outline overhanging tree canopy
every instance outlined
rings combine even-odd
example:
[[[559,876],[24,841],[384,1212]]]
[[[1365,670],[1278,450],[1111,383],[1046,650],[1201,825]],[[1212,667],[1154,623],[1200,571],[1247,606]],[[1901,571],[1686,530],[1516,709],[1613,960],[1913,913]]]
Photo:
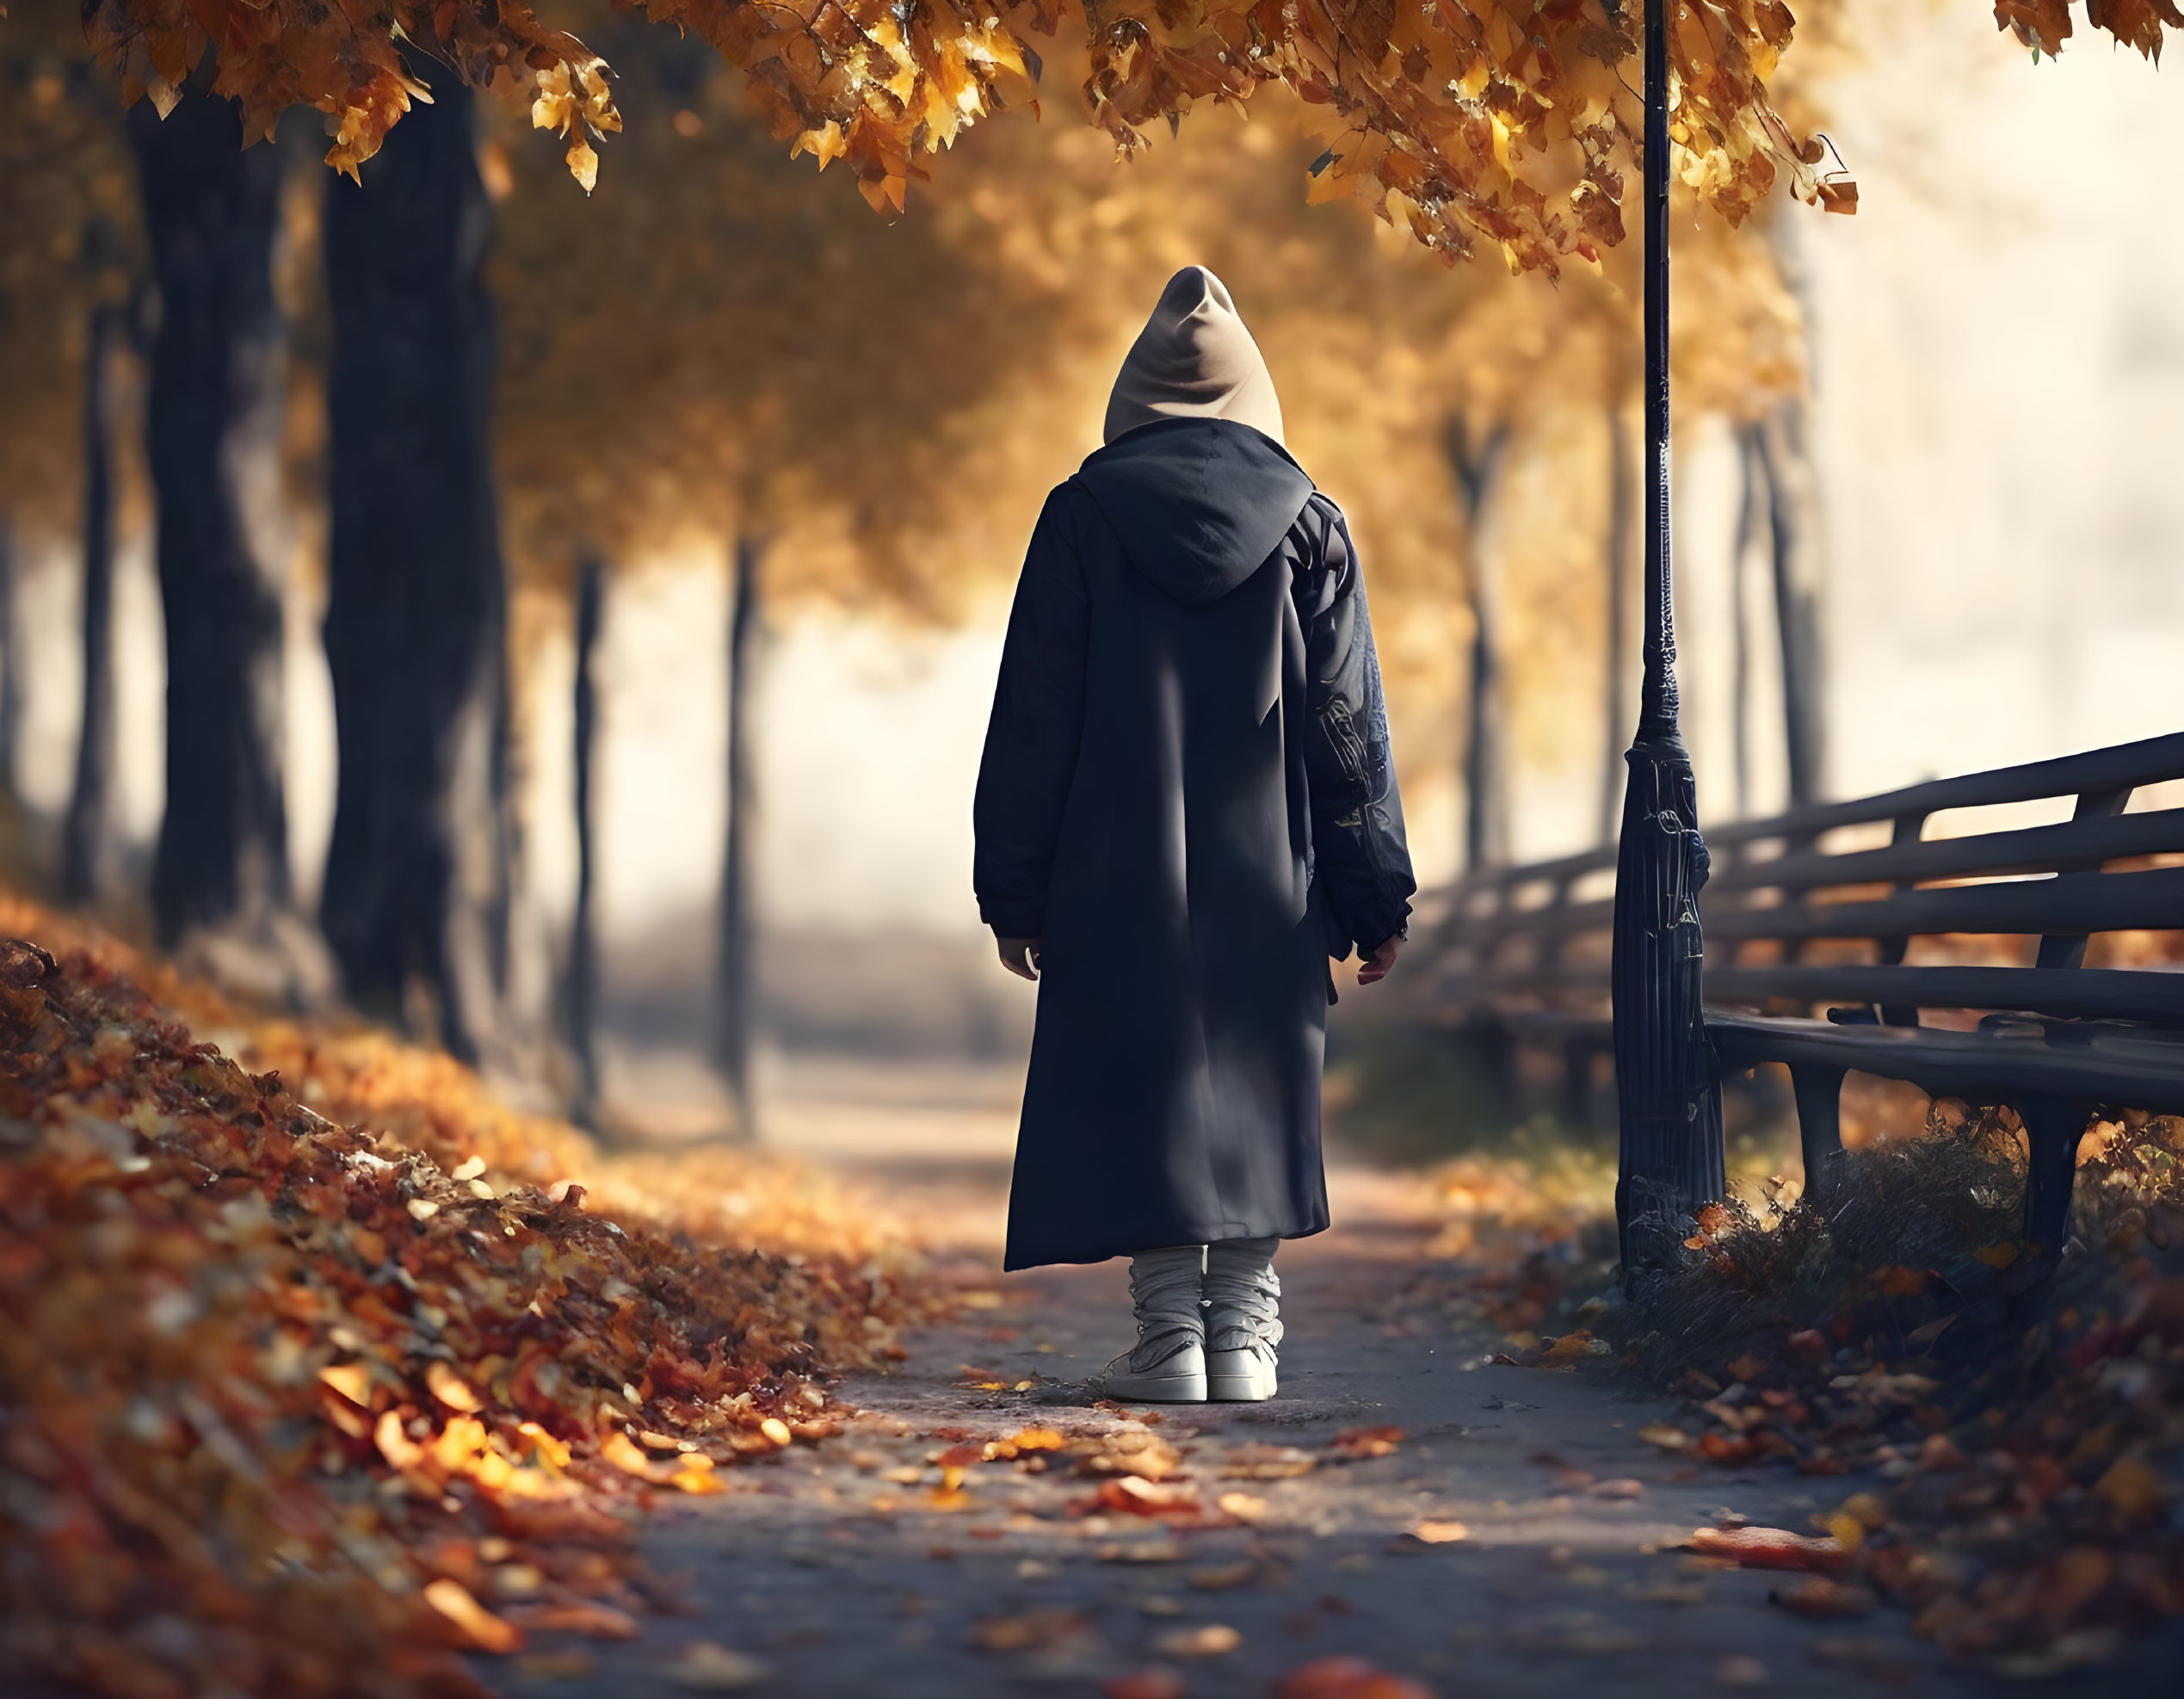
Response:
[[[1197,101],[1239,101],[1274,81],[1332,110],[1346,136],[1320,163],[1322,193],[1361,195],[1438,251],[1468,256],[1484,238],[1517,268],[1556,271],[1565,256],[1593,257],[1625,239],[1626,180],[1641,122],[1636,72],[1638,6],[1618,0],[1023,0],[991,9],[941,0],[634,0],[650,20],[700,36],[744,71],[778,138],[826,163],[846,158],[874,207],[901,209],[917,155],[946,146],[984,115],[1033,103],[1041,62],[1031,40],[1068,16],[1083,22],[1093,54],[1083,94],[1091,118],[1129,152],[1158,120],[1175,123]],[[247,134],[267,135],[287,106],[306,104],[328,114],[330,164],[353,174],[423,91],[404,65],[409,49],[447,61],[470,83],[532,93],[534,122],[567,139],[569,166],[589,188],[598,168],[590,138],[620,128],[605,63],[573,34],[545,25],[523,0],[83,0],[86,34],[135,97],[147,94],[163,109],[209,46],[219,53],[218,90],[241,101]],[[1785,177],[1801,197],[1848,211],[1855,188],[1820,171],[1823,145],[1793,131],[1770,103],[1768,86],[1795,21],[1780,0],[1679,0],[1671,23],[1672,137],[1684,147],[1684,180],[1734,222]],[[2088,24],[2156,59],[2168,28],[2184,29],[2175,0],[2085,0]],[[2075,28],[2070,0],[1996,0],[1996,21],[2036,50],[2057,53]]]
[[[847,159],[874,207],[901,208],[917,155],[949,145],[967,126],[1003,108],[1033,104],[1041,62],[1031,41],[1069,16],[1083,23],[1092,50],[1083,94],[1091,117],[1127,152],[1158,120],[1174,123],[1198,101],[1238,101],[1276,81],[1331,110],[1345,136],[1320,164],[1321,193],[1362,195],[1438,250],[1467,256],[1484,238],[1517,267],[1548,269],[1623,240],[1626,179],[1639,126],[1634,7],[1608,0],[1440,0],[1407,8],[1386,0],[1052,0],[959,10],[953,0],[642,0],[646,16],[705,39],[743,71],[777,137],[820,160]],[[133,98],[147,94],[163,108],[209,46],[219,55],[217,89],[242,102],[247,134],[266,136],[288,105],[310,105],[328,114],[330,165],[354,173],[422,92],[403,56],[418,51],[450,64],[469,83],[532,93],[534,122],[567,138],[570,167],[589,187],[598,164],[589,138],[620,127],[604,62],[573,34],[546,26],[522,0],[376,0],[336,6],[298,0],[84,0],[87,35]],[[1792,13],[1775,0],[1691,0],[1677,8],[1672,51],[1678,77],[1674,126],[1689,182],[1733,221],[1785,175],[1805,198],[1845,205],[1850,191],[1817,174],[1821,145],[1795,134],[1770,105],[1767,84],[1793,28]],[[2153,52],[2169,0],[2090,0],[2098,21]],[[2006,20],[2052,50],[2070,25],[2064,0],[2004,0]]]

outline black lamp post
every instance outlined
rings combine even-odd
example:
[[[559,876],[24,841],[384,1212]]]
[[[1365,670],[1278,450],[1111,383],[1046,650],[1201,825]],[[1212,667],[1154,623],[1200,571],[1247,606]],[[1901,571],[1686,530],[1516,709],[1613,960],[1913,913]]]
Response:
[[[1632,749],[1619,847],[1613,955],[1613,1041],[1620,1115],[1620,1155],[1616,1200],[1625,1276],[1653,1259],[1633,1223],[1660,1212],[1673,1220],[1725,1191],[1720,1102],[1702,1019],[1703,944],[1696,901],[1710,862],[1697,825],[1693,764],[1679,734],[1670,549],[1669,306],[1669,160],[1666,0],[1645,0],[1644,197],[1646,471],[1645,637],[1640,721]]]

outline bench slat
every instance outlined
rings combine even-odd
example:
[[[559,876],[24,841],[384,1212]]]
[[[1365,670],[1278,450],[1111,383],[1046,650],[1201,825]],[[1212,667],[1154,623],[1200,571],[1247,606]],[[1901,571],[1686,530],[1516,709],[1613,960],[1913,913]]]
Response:
[[[2014,1090],[2162,1114],[2184,1113],[2184,1036],[2135,1029],[2075,1026],[2051,1028],[2034,1023],[2001,1032],[1964,1034],[1923,1029],[1835,1025],[1821,1021],[1772,1019],[1708,1012],[1708,1034],[1724,1068],[1738,1072],[1768,1061],[1844,1068],[1910,1082],[1935,1096],[1959,1097],[1976,1103],[2002,1102]]]
[[[1729,844],[1779,837],[1805,837],[1843,825],[1891,820],[1908,815],[1929,815],[1952,809],[2004,804],[2138,787],[2184,776],[2184,732],[2065,757],[1921,783],[1866,798],[1795,809],[1774,819],[1703,827],[1707,842]]]
[[[2184,867],[2123,873],[2070,873],[2044,879],[1902,892],[1880,899],[1833,904],[1795,903],[1770,907],[1720,909],[1702,902],[1702,916],[1709,941],[1780,938],[1865,938],[1947,933],[2088,933],[2121,930],[2184,929]]]
[[[1842,826],[1874,824],[1956,809],[2122,790],[2184,777],[2184,733],[2174,733],[2092,751],[1917,784],[1869,798],[1810,806],[1776,817],[1706,825],[1707,843],[1723,848],[1777,838],[1804,841]],[[1526,866],[1484,868],[1468,875],[1453,890],[1458,898],[1489,892],[1500,893],[1537,880],[1565,881],[1614,866],[1616,848],[1608,845]]]
[[[2184,852],[2184,807],[2136,814],[2089,819],[2014,831],[1926,841],[1831,855],[1811,850],[1796,851],[1770,861],[1720,868],[1707,887],[1709,893],[1770,887],[1798,890],[1879,881],[1906,882],[1977,874],[2015,874],[2097,868],[2104,861],[2128,856]]]
[[[1708,1002],[1736,1003],[1780,997],[1809,1003],[1882,1004],[1941,1008],[2029,1010],[2064,1018],[2147,1021],[2184,1028],[2184,974],[2116,969],[2027,969],[1985,967],[1792,967],[1708,969],[1703,980]]]
[[[1884,899],[1835,904],[1791,903],[1763,907],[1720,907],[1711,886],[1702,896],[1701,916],[1709,941],[1830,937],[1855,939],[1956,932],[2046,934],[2141,930],[2184,930],[2184,868],[2161,868],[2123,873],[2074,873],[2043,879],[1900,892]],[[1607,929],[1613,918],[1613,899],[1474,918],[1453,932],[1456,947],[1484,954],[1512,937],[1561,938]]]

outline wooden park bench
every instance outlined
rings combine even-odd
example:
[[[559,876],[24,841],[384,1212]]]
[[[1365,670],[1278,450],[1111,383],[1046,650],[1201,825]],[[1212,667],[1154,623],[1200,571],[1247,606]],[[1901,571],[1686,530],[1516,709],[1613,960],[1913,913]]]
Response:
[[[2184,1115],[2184,970],[2083,966],[2091,935],[2184,929],[2184,806],[2130,808],[2144,788],[2184,778],[2184,733],[1956,778],[1706,831],[1713,868],[1700,903],[1706,941],[1705,1024],[1718,1076],[1781,1062],[1791,1076],[1810,1190],[1820,1190],[1841,1151],[1838,1093],[1847,1071],[1908,1081],[1934,1096],[2016,1109],[2029,1138],[2027,1237],[2051,1248],[2066,1237],[2077,1143],[2095,1114],[2123,1109]],[[1429,998],[1443,1016],[1495,1022],[1516,1046],[1558,1045],[1576,1074],[1609,1044],[1609,942],[1616,851],[1611,847],[1527,867],[1484,870],[1448,892]],[[1928,821],[1947,811],[2071,798],[2071,818],[2059,823],[1926,837]],[[1910,957],[1968,954],[1964,939],[2037,938],[2029,965],[1941,965]],[[1885,831],[1886,842],[1845,848],[1830,840]]]

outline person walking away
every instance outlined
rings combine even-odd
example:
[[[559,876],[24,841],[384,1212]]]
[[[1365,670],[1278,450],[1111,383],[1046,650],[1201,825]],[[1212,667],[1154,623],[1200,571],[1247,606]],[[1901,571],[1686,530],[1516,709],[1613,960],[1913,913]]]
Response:
[[[1414,889],[1364,587],[1344,516],[1285,450],[1280,407],[1263,359],[1218,277],[1194,266],[1171,278],[1117,377],[1100,449],[1049,496],[1033,534],[1013,606],[976,794],[974,892],[1008,969],[1041,984],[1009,1201],[1006,1269],[1129,1257],[1138,1339],[1096,1382],[1106,1396],[1138,1400],[1260,1399],[1275,1393],[1280,1325],[1274,1247],[1329,1226],[1320,1134],[1321,1076],[1334,961],[1360,956],[1360,984],[1379,981],[1396,961]]]

